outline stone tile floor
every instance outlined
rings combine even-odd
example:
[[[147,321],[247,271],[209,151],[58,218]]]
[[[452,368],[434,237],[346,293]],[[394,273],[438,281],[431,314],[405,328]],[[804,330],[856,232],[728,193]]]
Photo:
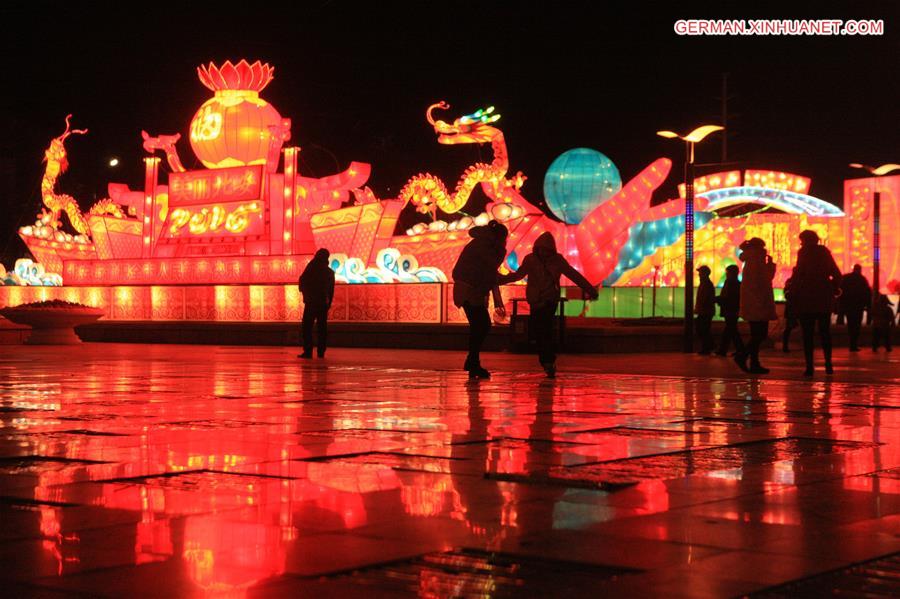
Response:
[[[242,596],[387,597],[502,596],[730,597],[752,593],[900,551],[900,361],[886,354],[836,352],[837,374],[803,381],[799,354],[767,354],[772,375],[749,379],[725,359],[676,354],[563,356],[557,380],[544,379],[533,356],[487,354],[483,361],[495,373],[493,380],[470,384],[456,367],[464,357],[454,352],[332,349],[326,359],[300,362],[291,348],[87,344],[75,347],[0,346],[0,584],[8,596]]]

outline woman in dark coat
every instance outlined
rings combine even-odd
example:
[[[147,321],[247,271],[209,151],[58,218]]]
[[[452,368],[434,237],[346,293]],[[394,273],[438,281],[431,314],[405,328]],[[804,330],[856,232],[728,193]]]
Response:
[[[817,324],[824,356],[826,373],[833,374],[830,328],[831,316],[842,276],[829,249],[819,243],[819,237],[815,231],[805,230],[799,235],[801,246],[792,278],[792,291],[803,335],[804,354],[806,363],[805,376],[813,376],[814,332]]]
[[[472,239],[463,249],[452,272],[454,284],[453,293],[454,304],[463,309],[469,322],[469,350],[464,367],[469,373],[469,379],[490,378],[490,373],[480,364],[480,351],[491,325],[491,319],[487,309],[488,295],[492,293],[496,312],[502,317],[506,314],[498,284],[498,269],[506,255],[505,245],[509,230],[503,225],[495,221],[490,221],[487,226],[474,227],[468,231]]]
[[[740,293],[740,316],[749,323],[751,336],[746,348],[746,353],[735,354],[735,361],[743,370],[758,374],[766,374],[770,371],[759,363],[759,348],[768,336],[768,321],[777,319],[772,282],[777,267],[767,252],[764,241],[759,238],[751,238],[740,245],[741,253],[739,257],[744,263]],[[746,363],[748,356],[750,360],[749,369]]]

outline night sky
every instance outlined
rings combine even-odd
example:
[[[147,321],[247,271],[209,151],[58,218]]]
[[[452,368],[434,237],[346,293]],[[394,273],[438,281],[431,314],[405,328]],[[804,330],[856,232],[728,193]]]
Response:
[[[445,120],[494,104],[509,147],[511,173],[521,169],[529,177],[522,194],[541,205],[544,172],[555,157],[570,147],[592,147],[610,156],[626,181],[660,155],[683,160],[681,145],[655,137],[656,129],[686,131],[701,123],[720,123],[722,73],[729,73],[728,158],[735,168],[775,168],[812,176],[812,194],[840,205],[847,162],[900,162],[898,58],[900,54],[898,2],[793,2],[767,7],[749,2],[740,10],[686,3],[626,2],[515,2],[350,2],[336,0],[288,3],[252,2],[241,8],[226,8],[233,3],[89,3],[6,2],[0,10],[4,65],[0,87],[0,249],[7,267],[26,250],[14,233],[38,213],[42,154],[50,139],[63,131],[65,114],[74,113],[73,126],[90,128],[90,134],[67,141],[71,166],[58,188],[77,197],[84,208],[105,195],[108,180],[142,186],[141,128],[156,134],[181,132],[180,155],[188,168],[199,166],[186,139],[190,118],[211,93],[197,80],[196,67],[202,63],[260,59],[276,66],[275,80],[260,94],[293,121],[293,142],[301,146],[300,168],[306,176],[324,176],[344,169],[352,159],[374,164],[370,184],[379,197],[393,197],[409,176],[425,170],[442,177],[451,189],[467,164],[491,158],[489,146],[440,146],[423,116],[428,104],[443,99],[453,105]],[[877,37],[679,37],[672,28],[679,18],[884,18],[886,35]],[[721,143],[713,136],[699,147],[698,162],[720,161]],[[674,196],[680,173],[678,165],[654,201]],[[113,170],[107,163],[114,155],[123,163]]]

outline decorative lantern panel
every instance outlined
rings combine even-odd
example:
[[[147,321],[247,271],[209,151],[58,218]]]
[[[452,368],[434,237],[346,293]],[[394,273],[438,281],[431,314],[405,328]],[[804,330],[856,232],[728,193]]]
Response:
[[[259,97],[259,93],[273,78],[274,69],[257,61],[252,66],[243,60],[235,66],[228,61],[220,68],[210,63],[208,67],[198,67],[198,74],[204,85],[215,92],[214,97],[206,101],[195,114],[191,122],[190,143],[196,155],[207,168],[217,168],[264,164],[271,155],[270,151],[274,144],[278,149],[289,134],[285,129],[284,120],[273,106]]]

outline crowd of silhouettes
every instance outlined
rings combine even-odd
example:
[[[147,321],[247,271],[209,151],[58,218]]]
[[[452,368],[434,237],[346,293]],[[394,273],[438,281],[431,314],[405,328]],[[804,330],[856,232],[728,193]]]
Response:
[[[556,377],[556,348],[554,325],[561,298],[560,280],[563,275],[580,287],[586,299],[597,299],[599,291],[558,252],[552,233],[541,233],[518,269],[502,275],[499,270],[506,256],[507,228],[496,221],[469,229],[471,239],[463,249],[453,269],[453,303],[465,313],[469,326],[468,351],[463,367],[471,379],[490,379],[490,373],[481,363],[481,351],[491,327],[489,299],[492,295],[495,314],[501,319],[507,316],[499,286],[527,278],[526,299],[529,306],[529,330],[537,344],[539,362],[548,378]],[[818,329],[826,374],[833,374],[831,323],[833,313],[846,318],[851,352],[858,352],[864,313],[868,312],[872,328],[872,351],[882,347],[891,352],[891,331],[897,319],[888,296],[874,292],[857,264],[851,273],[842,275],[832,255],[812,229],[799,234],[801,246],[792,273],[783,286],[785,302],[782,350],[789,353],[790,333],[800,324],[805,362],[804,376],[814,376],[815,333]],[[695,325],[702,356],[714,353],[712,324],[717,304],[725,326],[714,354],[724,357],[734,347],[733,359],[740,369],[751,374],[766,374],[770,371],[760,363],[760,348],[768,337],[769,322],[777,319],[773,282],[777,268],[762,239],[754,236],[739,245],[742,270],[735,263],[726,267],[724,285],[717,297],[709,266],[698,267],[699,281],[694,309]],[[319,249],[301,274],[299,284],[304,304],[301,332],[304,359],[313,358],[314,338],[317,357],[324,357],[327,346],[327,319],[334,296],[335,275],[330,266],[328,249]],[[739,318],[749,323],[750,338],[745,345],[739,330]]]
[[[877,352],[881,346],[891,352],[891,331],[897,318],[892,303],[886,295],[873,292],[859,265],[855,265],[851,273],[842,275],[830,251],[820,241],[818,234],[812,230],[805,230],[798,235],[801,245],[797,255],[797,261],[784,285],[784,330],[782,336],[782,351],[789,352],[791,331],[800,324],[805,366],[804,375],[811,378],[815,372],[815,334],[818,329],[825,373],[834,373],[831,328],[833,314],[846,318],[850,352],[858,352],[864,313],[868,312],[872,326],[872,349]],[[733,356],[737,366],[748,373],[765,374],[770,371],[759,362],[760,345],[767,339],[769,322],[777,319],[772,282],[776,271],[776,265],[767,251],[764,240],[755,237],[742,242],[738,259],[744,263],[743,273],[736,264],[726,267],[726,278],[719,296],[715,297],[709,267],[703,266],[697,269],[700,275],[694,311],[701,354],[709,354],[711,347],[711,297],[720,307],[720,314],[726,323],[716,355],[727,356],[731,345],[735,350]],[[749,324],[750,338],[745,346],[738,327],[739,316]]]

